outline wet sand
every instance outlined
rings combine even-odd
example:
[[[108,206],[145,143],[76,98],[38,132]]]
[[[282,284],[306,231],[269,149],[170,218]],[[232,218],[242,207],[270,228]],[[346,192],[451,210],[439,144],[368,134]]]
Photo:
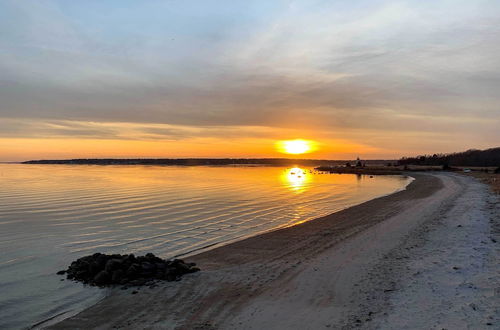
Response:
[[[141,288],[137,294],[132,294],[133,287],[127,290],[113,290],[110,296],[85,311],[50,327],[55,329],[299,329],[404,328],[413,323],[403,320],[416,312],[422,313],[416,324],[425,327],[429,325],[421,304],[405,304],[405,299],[428,295],[426,284],[434,278],[431,272],[423,281],[413,280],[413,267],[429,270],[435,259],[419,266],[422,250],[432,255],[442,241],[450,245],[439,249],[454,249],[455,239],[442,240],[440,236],[452,235],[452,230],[461,230],[454,221],[459,218],[465,223],[473,218],[483,229],[474,231],[489,247],[478,252],[485,265],[491,265],[484,273],[498,271],[497,265],[490,263],[488,257],[496,246],[491,235],[498,235],[489,229],[498,218],[497,201],[486,200],[491,197],[487,187],[471,178],[454,174],[412,174],[416,179],[403,191],[373,200],[313,221],[250,238],[187,258],[200,266],[202,272],[184,276],[180,282],[162,284],[154,288]],[[469,321],[486,326],[488,316],[491,324],[496,321],[494,311],[487,310]],[[495,282],[491,281],[484,290],[478,290],[474,299],[483,301],[482,295],[490,295]],[[436,312],[442,312],[444,321],[447,315],[440,304],[441,300],[438,296],[434,301]],[[444,256],[438,261],[447,269],[456,270],[446,263],[458,263]],[[468,195],[477,198],[466,207],[456,209],[469,199]],[[466,250],[470,244],[465,240],[460,240]],[[451,219],[446,227],[442,219]],[[465,253],[459,259],[469,258]],[[454,296],[448,297],[453,305]],[[407,307],[397,309],[395,305]]]

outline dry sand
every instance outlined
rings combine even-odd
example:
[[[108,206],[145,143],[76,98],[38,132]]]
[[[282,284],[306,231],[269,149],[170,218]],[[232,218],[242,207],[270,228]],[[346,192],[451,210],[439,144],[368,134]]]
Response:
[[[480,329],[499,328],[499,270],[498,247],[499,206],[497,198],[485,185],[472,178],[455,174],[411,174],[417,178],[405,191],[373,200],[328,216],[293,227],[263,234],[187,258],[198,263],[203,272],[187,275],[179,282],[162,284],[155,288],[141,288],[138,294],[131,294],[133,289],[113,291],[109,297],[79,314],[50,327],[54,329],[327,329],[375,328],[380,329]]]

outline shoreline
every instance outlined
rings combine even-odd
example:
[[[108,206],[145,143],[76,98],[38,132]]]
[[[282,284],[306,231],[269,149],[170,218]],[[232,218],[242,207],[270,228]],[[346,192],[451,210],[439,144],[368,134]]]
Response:
[[[365,204],[384,204],[384,199],[390,198],[396,195],[410,191],[415,195],[427,194],[425,186],[428,178],[419,174],[411,173],[413,180],[402,190],[389,195],[382,196],[360,204],[293,226],[276,229],[242,239],[205,251],[197,253],[186,258],[190,262],[195,262],[202,269],[200,273],[185,276],[179,284],[183,287],[188,281],[193,282],[193,279],[210,271],[217,271],[226,267],[234,268],[249,263],[252,267],[254,263],[271,262],[275,253],[273,246],[279,246],[284,244],[275,242],[276,239],[287,240],[289,236],[303,236],[305,233],[292,233],[304,227],[314,227],[321,222],[323,227],[329,225],[325,222],[335,221],[339,214],[342,222],[348,222],[352,213],[358,213],[357,208],[369,209],[378,207]],[[116,298],[122,296],[122,291],[118,288],[110,289],[106,297],[83,311],[64,319],[55,324],[51,322],[47,324],[42,321],[41,328],[54,329],[74,328],[77,324],[72,322],[82,316],[87,312],[94,314],[92,310],[102,304],[106,304],[106,300],[113,299],[113,305],[117,303]],[[266,253],[265,257],[260,253],[256,255],[254,246],[266,246]],[[438,180],[432,180],[435,186],[431,190],[439,189]],[[198,283],[193,283],[187,285],[203,285],[204,280],[200,279]],[[178,285],[170,284],[172,290],[177,291]],[[292,270],[301,264],[300,260],[296,265],[292,265]],[[348,229],[352,225],[348,223],[342,229]],[[317,233],[322,228],[310,228]],[[365,229],[354,228],[356,233]],[[342,235],[337,243],[346,238]],[[323,249],[332,246],[328,243]],[[147,290],[141,290],[140,295]],[[138,298],[139,294],[131,297]],[[347,237],[353,234],[348,232]],[[164,286],[170,286],[166,282]],[[72,324],[66,325],[67,321]],[[124,292],[133,291],[129,289]]]
[[[427,208],[431,214],[445,202],[453,199],[460,194],[449,187],[456,175],[410,173],[416,179],[404,190],[366,202],[308,222],[258,235],[191,256],[187,260],[196,262],[203,272],[187,276],[178,283],[162,283],[157,288],[143,289],[136,295],[130,294],[129,290],[113,290],[109,296],[95,305],[70,318],[48,327],[54,329],[112,328],[144,328],[177,329],[274,328],[285,325],[279,316],[297,313],[297,302],[314,301],[300,307],[300,314],[309,308],[309,314],[301,316],[305,321],[313,315],[314,322],[335,327],[344,324],[357,324],[352,315],[360,314],[357,290],[361,287],[371,287],[373,283],[362,285],[361,275],[369,273],[370,267],[375,267],[381,256],[397,246],[399,239],[423,222],[422,216],[411,215],[417,208],[432,204]],[[412,218],[411,225],[400,220],[407,217]],[[390,236],[398,238],[397,242],[391,242]],[[351,302],[341,298],[354,297]]]
[[[228,245],[234,244],[238,242],[258,236],[267,234],[276,231],[285,230],[292,227],[299,226],[307,222],[315,221],[322,218],[329,217],[336,213],[352,208],[370,201],[376,199],[386,197],[406,190],[407,188],[415,179],[414,177],[407,173],[393,173],[390,175],[396,176],[400,176],[408,179],[409,180],[408,184],[404,187],[396,190],[390,193],[381,195],[368,201],[338,209],[332,213],[325,215],[309,220],[292,224],[286,225],[282,225],[271,229],[265,230],[261,232],[250,234],[243,234],[243,235],[226,241],[222,241],[198,248],[194,250],[188,251],[184,253],[172,256],[172,258],[188,258],[195,257],[200,254],[202,254],[211,250],[221,248]]]

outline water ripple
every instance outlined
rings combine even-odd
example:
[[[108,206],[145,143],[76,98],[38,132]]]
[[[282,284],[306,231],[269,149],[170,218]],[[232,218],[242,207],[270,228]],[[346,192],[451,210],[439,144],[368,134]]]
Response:
[[[410,181],[406,178],[390,177],[359,178],[353,175],[316,175],[308,173],[296,181],[287,169],[264,167],[206,167],[188,168],[184,167],[100,166],[62,166],[0,165],[3,175],[0,179],[0,271],[2,277],[0,301],[0,328],[23,328],[56,315],[79,309],[100,299],[103,293],[61,279],[53,274],[77,257],[95,252],[116,253],[154,253],[167,258],[197,251],[267,231],[309,220],[400,189]]]

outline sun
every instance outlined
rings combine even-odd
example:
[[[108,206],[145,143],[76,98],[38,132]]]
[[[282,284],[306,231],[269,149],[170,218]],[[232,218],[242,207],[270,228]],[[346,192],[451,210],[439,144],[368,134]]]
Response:
[[[286,153],[293,154],[300,154],[307,153],[310,149],[310,147],[307,141],[301,140],[291,140],[289,141],[284,141],[283,146],[284,146],[284,150]]]
[[[285,140],[277,142],[277,148],[281,153],[294,154],[301,154],[308,153],[314,151],[315,147],[315,143],[313,141],[298,139],[293,140]]]

